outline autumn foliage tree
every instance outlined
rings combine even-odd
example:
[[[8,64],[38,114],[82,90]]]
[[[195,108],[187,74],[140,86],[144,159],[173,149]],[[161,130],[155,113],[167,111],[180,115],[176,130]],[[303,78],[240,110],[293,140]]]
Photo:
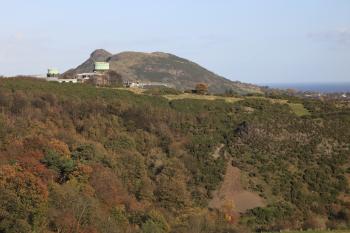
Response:
[[[196,83],[195,90],[197,94],[201,94],[203,95],[208,93],[208,85],[204,83],[198,83],[197,85]]]
[[[46,208],[48,197],[48,191],[46,187],[40,179],[21,167],[16,165],[6,165],[0,167],[0,232],[34,232],[42,230],[45,226],[45,220]]]

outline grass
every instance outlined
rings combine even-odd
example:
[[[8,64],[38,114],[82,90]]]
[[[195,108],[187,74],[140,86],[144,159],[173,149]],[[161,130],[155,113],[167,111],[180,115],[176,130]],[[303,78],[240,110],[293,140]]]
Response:
[[[272,102],[273,103],[284,104],[288,104],[291,109],[297,116],[301,116],[310,115],[310,112],[305,108],[303,104],[299,103],[288,103],[288,100],[282,99],[272,99],[264,97],[245,97],[241,98],[235,97],[228,97],[209,95],[200,95],[188,93],[181,93],[183,94],[175,95],[163,95],[163,98],[164,97],[170,101],[175,100],[187,99],[204,100],[223,100],[227,102],[228,103],[233,103],[244,99],[245,98],[251,98],[266,99]],[[134,93],[135,94],[144,94],[145,89],[137,88],[118,88],[116,89],[122,90],[126,90]]]
[[[305,108],[303,104],[299,103],[288,103],[288,104],[292,110],[297,116],[301,116],[310,115],[310,112]]]
[[[299,103],[289,103],[288,100],[284,99],[274,99],[263,97],[248,97],[251,98],[268,99],[270,102],[280,104],[288,104],[292,111],[298,116],[312,115],[311,114],[306,108],[305,108],[303,104]]]
[[[307,230],[305,231],[284,231],[287,233],[350,233],[350,230]],[[272,233],[274,232],[269,232]]]
[[[210,95],[201,95],[186,93],[182,93],[184,94],[176,95],[165,95],[163,96],[169,100],[189,99],[210,100],[224,100],[229,103],[233,103],[237,101],[242,100],[242,98],[232,97],[226,97]]]
[[[129,91],[135,94],[143,94],[146,90],[147,89],[137,88],[114,88],[120,90],[124,90]]]

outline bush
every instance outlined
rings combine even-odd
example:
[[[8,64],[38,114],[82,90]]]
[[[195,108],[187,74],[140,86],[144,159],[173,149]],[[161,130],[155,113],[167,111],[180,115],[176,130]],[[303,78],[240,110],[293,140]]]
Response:
[[[152,87],[148,89],[144,92],[144,94],[151,95],[159,96],[164,95],[178,95],[182,93],[181,91],[172,88],[166,87]]]
[[[156,211],[153,210],[148,213],[146,217],[146,221],[142,224],[142,232],[145,233],[166,233],[170,231],[170,229],[165,219],[162,214]]]
[[[131,150],[135,148],[136,146],[134,139],[129,136],[126,134],[121,134],[116,137],[116,138],[108,140],[105,145],[105,148],[114,151]]]
[[[95,147],[91,144],[85,144],[78,146],[72,153],[72,158],[75,160],[85,161],[89,161],[93,160],[97,158],[97,153]]]
[[[72,159],[62,155],[53,150],[49,150],[45,153],[45,157],[40,161],[44,164],[49,168],[54,170],[59,173],[59,178],[60,182],[64,182],[68,180],[69,176],[74,170],[76,165],[74,161]]]

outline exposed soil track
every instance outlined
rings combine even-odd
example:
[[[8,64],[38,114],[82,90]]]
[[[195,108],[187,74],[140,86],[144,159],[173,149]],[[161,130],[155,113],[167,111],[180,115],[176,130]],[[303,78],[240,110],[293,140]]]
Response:
[[[233,167],[229,162],[226,172],[223,183],[221,184],[220,188],[213,193],[213,199],[209,202],[209,207],[222,210],[223,209],[229,209],[234,212],[243,213],[249,209],[264,206],[264,200],[256,193],[246,190],[242,187],[241,180],[241,172],[237,167]]]

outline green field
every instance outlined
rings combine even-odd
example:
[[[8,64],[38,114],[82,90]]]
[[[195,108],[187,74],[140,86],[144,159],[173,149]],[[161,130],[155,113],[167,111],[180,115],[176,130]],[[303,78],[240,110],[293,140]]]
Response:
[[[272,103],[283,104],[288,104],[291,109],[297,116],[301,116],[310,115],[310,112],[305,108],[303,104],[299,103],[288,103],[288,100],[282,99],[272,99],[264,97],[229,97],[210,95],[200,95],[188,93],[181,93],[183,94],[175,95],[164,95],[162,96],[171,101],[176,100],[186,99],[203,100],[223,100],[228,103],[233,103],[238,101],[243,100],[246,98],[259,99],[266,99],[272,102]],[[144,94],[144,89],[136,88],[119,88],[117,89],[127,90],[132,92],[136,94]]]
[[[310,112],[305,108],[303,104],[299,103],[288,103],[288,100],[284,99],[272,99],[264,97],[229,97],[210,95],[200,95],[188,93],[181,93],[183,94],[175,95],[164,95],[162,96],[171,101],[176,100],[186,99],[203,100],[223,100],[228,103],[233,103],[241,100],[248,99],[263,99],[268,100],[273,103],[280,104],[288,104],[288,105],[294,113],[298,116],[303,116],[310,115]],[[144,93],[143,89],[136,88],[132,88],[130,89],[125,89],[137,94],[144,94]]]
[[[308,230],[306,231],[283,231],[281,232],[296,233],[350,233],[350,230],[318,230],[320,231],[316,230]],[[272,233],[274,232],[270,232],[268,233]]]
[[[264,99],[268,100],[273,103],[280,104],[288,104],[288,105],[294,113],[298,116],[303,116],[310,115],[310,112],[305,108],[303,104],[299,103],[288,103],[288,101],[284,99],[272,99],[264,97],[226,97],[211,95],[200,95],[185,93],[178,95],[165,95],[164,97],[168,99],[169,100],[190,99],[205,100],[224,100],[225,102],[232,103],[242,100],[246,99],[244,98],[251,99]]]
[[[210,100],[223,100],[229,103],[232,103],[237,101],[242,100],[242,98],[232,97],[226,97],[210,95],[200,95],[185,93],[178,95],[165,95],[164,97],[168,99],[169,100],[189,99]]]
[[[296,115],[301,116],[310,115],[310,112],[305,108],[303,104],[299,103],[288,103],[288,104],[292,110]]]

